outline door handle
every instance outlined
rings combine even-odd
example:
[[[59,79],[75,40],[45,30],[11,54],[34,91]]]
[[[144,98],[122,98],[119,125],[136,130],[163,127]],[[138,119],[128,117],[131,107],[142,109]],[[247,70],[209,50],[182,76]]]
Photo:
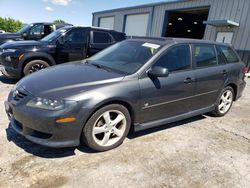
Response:
[[[226,75],[227,73],[227,71],[226,70],[222,70],[221,73],[222,75]]]
[[[194,80],[191,78],[189,77],[185,79],[184,82],[184,83],[188,84],[193,82]]]

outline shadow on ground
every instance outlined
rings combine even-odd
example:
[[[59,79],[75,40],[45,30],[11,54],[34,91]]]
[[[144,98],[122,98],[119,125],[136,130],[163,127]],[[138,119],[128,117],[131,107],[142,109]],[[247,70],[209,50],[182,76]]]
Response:
[[[16,79],[9,78],[5,76],[0,74],[0,82],[7,84],[15,84],[19,81]]]
[[[198,121],[206,118],[205,115],[200,115],[190,118],[179,121],[172,123],[167,124],[160,126],[159,126],[152,128],[137,132],[134,132],[132,128],[128,136],[129,139],[133,139],[138,137],[145,136],[149,134],[161,131],[175,127],[179,126],[196,121]]]
[[[96,152],[86,146],[87,145],[82,144],[78,147],[66,148],[60,148],[60,149],[45,147],[34,143],[26,139],[22,136],[15,132],[10,125],[9,125],[6,131],[8,141],[15,143],[17,146],[23,149],[27,152],[36,156],[44,158],[59,158],[71,156],[75,155],[75,150],[77,149],[82,152],[91,154],[92,153],[96,153]],[[192,122],[204,119],[206,117],[202,115],[195,117],[169,124],[158,127],[153,128],[138,132],[133,132],[135,131],[131,130],[128,136],[128,139],[133,139],[138,137],[145,136],[151,133],[161,131],[178,126]]]
[[[28,140],[22,136],[15,132],[15,130],[9,125],[6,131],[8,141],[12,142],[16,145],[24,150],[28,153],[32,154],[39,157],[46,158],[59,158],[71,156],[75,155],[75,151],[76,147],[66,148],[51,148],[39,145],[40,144],[36,144]],[[82,145],[76,149],[86,153],[94,153],[94,151],[84,145]]]

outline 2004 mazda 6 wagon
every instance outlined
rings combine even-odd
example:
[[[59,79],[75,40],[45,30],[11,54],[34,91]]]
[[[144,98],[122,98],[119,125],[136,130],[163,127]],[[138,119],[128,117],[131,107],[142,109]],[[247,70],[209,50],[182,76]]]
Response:
[[[127,135],[131,126],[137,131],[165,124],[212,111],[215,116],[223,116],[229,111],[233,102],[240,97],[245,86],[244,75],[244,65],[232,47],[228,45],[200,40],[164,38],[135,38],[118,43],[84,61],[52,67],[30,75],[17,83],[10,93],[5,105],[13,129],[31,141],[43,145],[53,147],[63,147],[78,146],[82,140],[91,148],[98,151],[105,151],[119,146]]]

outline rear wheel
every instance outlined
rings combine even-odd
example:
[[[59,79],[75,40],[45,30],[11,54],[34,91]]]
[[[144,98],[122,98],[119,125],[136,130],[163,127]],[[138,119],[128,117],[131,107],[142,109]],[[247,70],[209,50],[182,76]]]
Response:
[[[30,74],[38,71],[48,67],[50,66],[46,61],[40,60],[33,60],[29,62],[25,65],[25,66],[23,70],[23,75],[26,76]]]
[[[83,130],[82,137],[86,144],[91,148],[97,151],[104,151],[112,149],[122,144],[128,133],[130,128],[131,120],[130,115],[128,111],[124,106],[116,104],[112,104],[104,107],[94,113],[88,121],[85,126]]]
[[[216,104],[216,109],[211,113],[215,116],[220,117],[225,115],[226,114],[227,114],[231,107],[233,103],[234,97],[234,90],[230,87],[229,86],[223,89],[219,98],[219,99]]]

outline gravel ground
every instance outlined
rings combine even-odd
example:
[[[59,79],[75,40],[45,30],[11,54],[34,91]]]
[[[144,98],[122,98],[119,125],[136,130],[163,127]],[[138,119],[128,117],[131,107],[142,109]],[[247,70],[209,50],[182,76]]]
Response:
[[[250,104],[250,79],[244,92],[243,97],[234,104],[231,110],[225,117],[217,118],[203,115],[157,128],[137,133],[130,133],[129,136],[121,146],[113,150],[102,153],[96,153],[84,146],[78,148],[56,149],[52,149],[33,144],[17,134],[9,127],[9,123],[5,114],[3,102],[6,98],[9,91],[15,82],[7,79],[0,75],[0,187],[33,187],[92,187],[164,187],[190,187],[194,188],[199,187],[233,187],[231,188],[242,187],[250,188],[250,118],[249,114]]]

